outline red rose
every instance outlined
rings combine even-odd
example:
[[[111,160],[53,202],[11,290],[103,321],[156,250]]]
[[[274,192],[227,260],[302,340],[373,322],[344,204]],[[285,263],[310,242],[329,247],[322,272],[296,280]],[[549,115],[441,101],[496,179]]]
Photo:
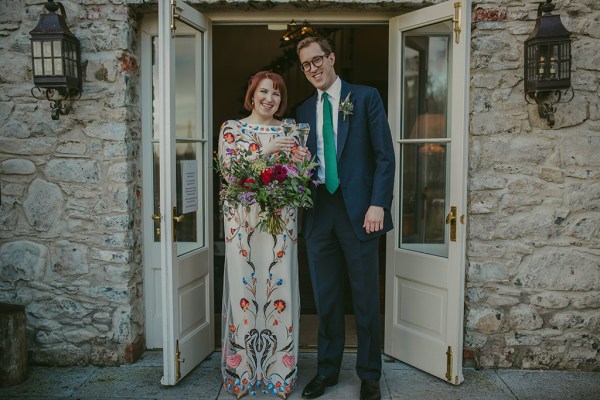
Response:
[[[272,170],[268,168],[261,172],[260,178],[263,184],[266,185],[270,183],[272,179]]]
[[[244,178],[246,179],[241,179],[239,182],[239,186],[244,188],[249,189],[248,185],[256,182],[255,181],[253,178]]]

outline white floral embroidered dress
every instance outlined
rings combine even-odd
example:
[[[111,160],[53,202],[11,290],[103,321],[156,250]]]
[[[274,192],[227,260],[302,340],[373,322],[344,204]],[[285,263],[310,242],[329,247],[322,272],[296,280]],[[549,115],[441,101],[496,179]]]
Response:
[[[259,215],[259,207],[253,205],[248,208],[242,206],[234,207],[225,203],[223,207],[225,238],[225,257],[222,320],[222,372],[225,389],[236,395],[264,393],[287,395],[295,386],[297,379],[298,328],[300,311],[298,278],[297,245],[297,209],[284,207],[281,215],[286,227],[283,234],[271,235],[256,228]],[[218,153],[225,166],[234,161],[236,155],[244,148],[257,153],[261,146],[283,133],[281,126],[254,125],[230,119],[223,124],[220,131]]]

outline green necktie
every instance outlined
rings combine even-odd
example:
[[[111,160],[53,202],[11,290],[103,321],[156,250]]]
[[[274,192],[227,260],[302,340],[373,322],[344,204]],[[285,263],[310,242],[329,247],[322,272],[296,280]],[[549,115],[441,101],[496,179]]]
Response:
[[[325,170],[325,184],[328,191],[332,194],[335,192],[339,185],[337,169],[336,149],[334,137],[334,133],[332,119],[332,107],[326,92],[323,92],[322,96],[323,100],[323,130],[324,148]]]

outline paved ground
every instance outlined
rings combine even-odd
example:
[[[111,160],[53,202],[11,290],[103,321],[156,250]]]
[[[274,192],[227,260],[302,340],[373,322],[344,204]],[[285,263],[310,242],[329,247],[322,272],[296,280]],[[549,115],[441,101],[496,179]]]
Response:
[[[220,389],[220,353],[214,353],[175,387],[162,387],[159,382],[162,375],[162,353],[158,351],[149,351],[135,364],[116,367],[72,367],[62,368],[34,367],[27,382],[17,386],[0,388],[0,399],[74,399],[89,400],[112,399],[165,399],[192,400],[208,399],[229,400],[234,398]],[[510,400],[514,399],[565,400],[600,400],[600,373],[553,371],[485,370],[464,369],[465,380],[461,386],[455,387],[407,365],[383,356],[384,374],[381,381],[382,399],[436,400],[440,399],[465,400]],[[346,352],[338,385],[328,389],[322,400],[358,400],[359,382],[354,371],[355,354]],[[299,364],[299,385],[288,398],[292,400],[301,400],[301,389],[315,374],[316,354],[307,352],[300,355]],[[278,400],[277,396],[245,396],[245,400],[260,399]]]

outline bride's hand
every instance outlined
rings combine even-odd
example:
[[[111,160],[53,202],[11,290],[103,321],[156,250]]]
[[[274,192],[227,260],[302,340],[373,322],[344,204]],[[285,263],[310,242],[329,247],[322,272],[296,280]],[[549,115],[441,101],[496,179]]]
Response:
[[[269,154],[281,151],[289,152],[295,144],[294,138],[287,136],[277,136],[267,144],[263,146],[263,154]]]

